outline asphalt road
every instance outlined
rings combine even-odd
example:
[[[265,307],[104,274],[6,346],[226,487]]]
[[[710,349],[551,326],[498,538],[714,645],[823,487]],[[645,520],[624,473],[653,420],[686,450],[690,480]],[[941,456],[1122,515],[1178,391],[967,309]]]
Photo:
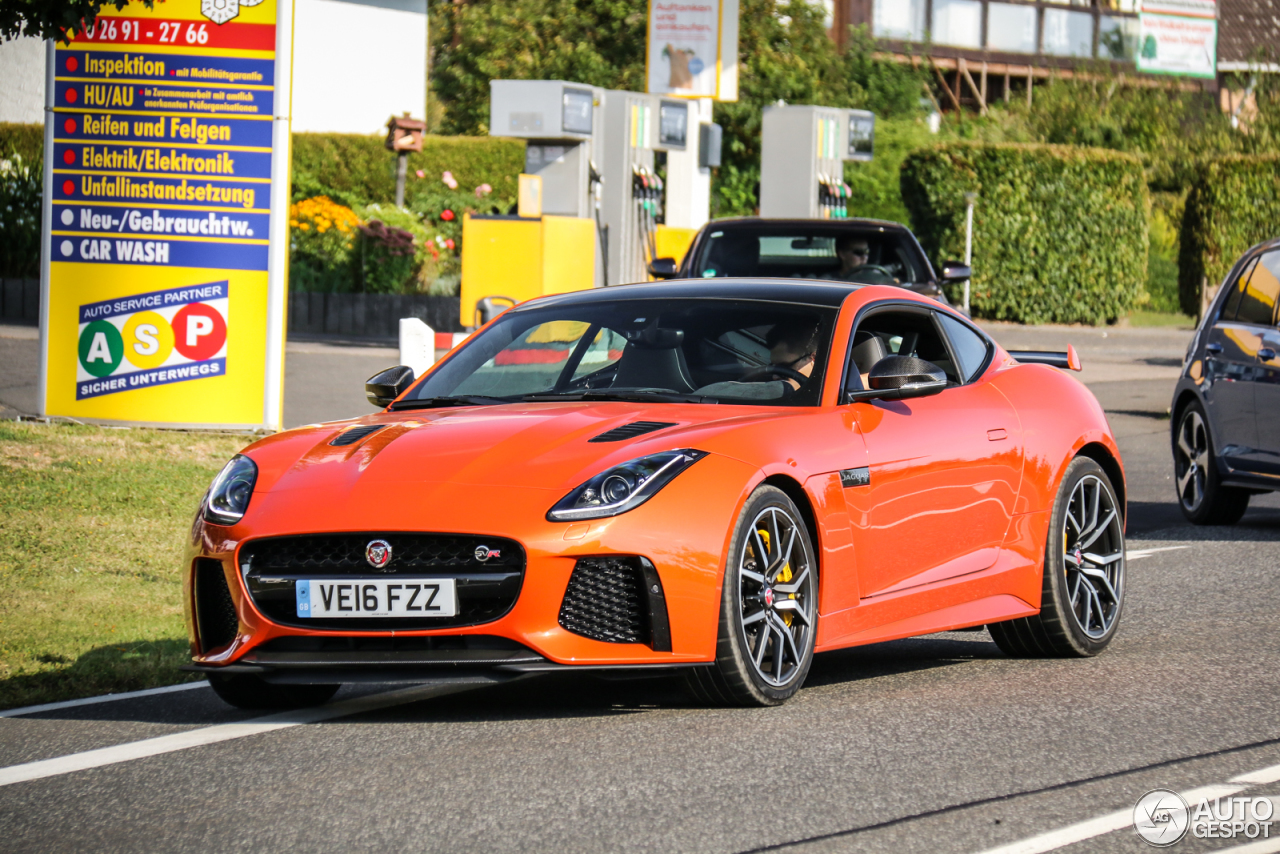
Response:
[[[1126,825],[1106,819],[1152,788],[1196,789],[1280,764],[1280,584],[1280,499],[1262,496],[1235,528],[1196,529],[1184,524],[1172,501],[1165,410],[1186,333],[1133,331],[1044,330],[992,327],[1007,347],[1084,340],[1085,378],[1109,412],[1128,468],[1130,493],[1128,600],[1121,632],[1107,653],[1093,660],[1016,661],[1003,656],[984,632],[943,634],[819,655],[804,690],[782,708],[755,710],[700,709],[664,680],[617,682],[567,674],[453,692],[373,686],[344,690],[324,714],[257,717],[225,708],[206,687],[0,719],[0,849],[7,851],[613,851],[980,852],[1058,831],[1058,837],[1023,851],[1118,852],[1152,850]],[[1280,769],[1232,786],[1280,799]],[[1186,838],[1173,851],[1227,850],[1244,842]],[[22,764],[43,761],[42,777],[16,783]],[[320,404],[328,390],[312,389],[313,417],[333,417]],[[291,355],[290,376],[306,361]],[[315,354],[342,362],[341,351]]]

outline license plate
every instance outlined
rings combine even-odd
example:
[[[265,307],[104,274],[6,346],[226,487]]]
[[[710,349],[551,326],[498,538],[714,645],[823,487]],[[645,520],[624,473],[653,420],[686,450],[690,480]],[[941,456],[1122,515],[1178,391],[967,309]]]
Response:
[[[381,580],[300,580],[295,583],[298,618],[431,617],[451,617],[457,614],[456,580],[450,578],[416,579]]]

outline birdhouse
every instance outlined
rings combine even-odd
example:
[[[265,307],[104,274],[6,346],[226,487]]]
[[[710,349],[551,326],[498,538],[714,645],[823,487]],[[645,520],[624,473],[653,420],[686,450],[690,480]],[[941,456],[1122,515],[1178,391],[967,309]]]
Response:
[[[423,142],[426,125],[425,121],[411,118],[407,112],[401,117],[391,117],[388,122],[388,132],[385,142],[385,147],[390,151],[398,153],[419,152],[423,151]]]

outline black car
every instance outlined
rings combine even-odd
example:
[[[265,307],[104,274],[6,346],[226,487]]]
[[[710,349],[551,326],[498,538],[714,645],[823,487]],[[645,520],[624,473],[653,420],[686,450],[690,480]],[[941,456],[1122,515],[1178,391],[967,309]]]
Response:
[[[671,259],[656,259],[649,272],[659,278],[769,278],[818,279],[870,284],[896,285],[947,303],[941,287],[943,282],[962,281],[970,277],[969,267],[955,262],[947,262],[938,276],[912,232],[900,223],[868,219],[766,219],[753,217],[714,220],[701,228],[679,266]],[[865,254],[855,255],[855,250],[865,250]]]
[[[1197,524],[1234,524],[1243,516],[1251,495],[1280,489],[1280,331],[1277,327],[1277,298],[1280,294],[1280,242],[1279,238],[1253,247],[1234,265],[1202,319],[1186,355],[1171,407],[1171,434],[1176,486],[1181,508],[1189,520]]]

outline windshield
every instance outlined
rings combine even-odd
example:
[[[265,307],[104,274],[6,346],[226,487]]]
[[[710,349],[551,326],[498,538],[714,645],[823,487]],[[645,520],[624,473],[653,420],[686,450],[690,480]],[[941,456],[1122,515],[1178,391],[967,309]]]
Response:
[[[689,273],[694,278],[759,277],[817,279],[870,284],[903,284],[926,281],[929,277],[914,243],[901,231],[886,231],[878,227],[833,227],[816,223],[812,228],[793,224],[772,229],[758,226],[731,228],[711,231]]]
[[[428,377],[395,407],[399,409],[429,405],[479,404],[521,400],[590,399],[635,399],[656,401],[803,406],[817,406],[837,309],[781,302],[713,299],[617,300],[510,311]]]

